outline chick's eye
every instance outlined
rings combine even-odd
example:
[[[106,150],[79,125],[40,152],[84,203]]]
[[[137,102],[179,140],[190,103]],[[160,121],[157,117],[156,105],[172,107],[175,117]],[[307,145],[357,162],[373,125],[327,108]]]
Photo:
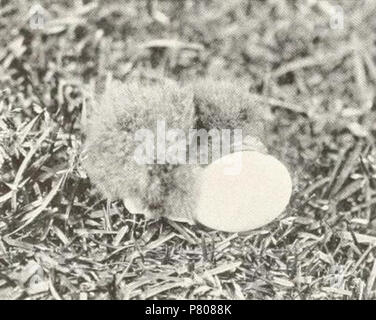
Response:
[[[238,119],[242,121],[244,121],[248,120],[248,110],[244,108],[242,110],[241,108]]]

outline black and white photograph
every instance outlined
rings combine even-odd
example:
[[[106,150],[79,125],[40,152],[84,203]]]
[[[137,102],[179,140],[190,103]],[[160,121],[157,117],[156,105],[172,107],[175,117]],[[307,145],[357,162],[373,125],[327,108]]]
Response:
[[[145,301],[142,312],[147,318],[177,318],[183,315],[218,315],[232,317],[237,300],[376,300],[376,0],[86,0],[0,0],[0,300],[98,300]],[[175,301],[189,301],[190,305],[179,306]]]

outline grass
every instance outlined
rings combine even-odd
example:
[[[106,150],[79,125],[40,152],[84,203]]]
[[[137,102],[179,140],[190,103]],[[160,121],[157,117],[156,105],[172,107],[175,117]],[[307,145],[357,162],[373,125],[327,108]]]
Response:
[[[333,11],[340,2],[330,1],[183,1],[142,2],[136,1],[81,1],[40,1],[49,13],[48,24],[39,30],[30,27],[24,2],[0,0],[0,297],[7,299],[278,299],[375,299],[376,206],[375,94],[376,70],[374,2],[365,0],[341,2],[344,20],[343,28],[330,27]],[[141,217],[128,214],[121,201],[110,202],[102,197],[91,183],[81,165],[85,123],[93,93],[101,92],[109,79],[147,78],[152,80],[164,77],[184,81],[207,75],[220,78],[236,79],[248,84],[255,101],[263,107],[270,122],[267,138],[272,152],[289,166],[295,181],[294,196],[282,218],[263,228],[242,235],[224,233],[167,221],[146,221]]]

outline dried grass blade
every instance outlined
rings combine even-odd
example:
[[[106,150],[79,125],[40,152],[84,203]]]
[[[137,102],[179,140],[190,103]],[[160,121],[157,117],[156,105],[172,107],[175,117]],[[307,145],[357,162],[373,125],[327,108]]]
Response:
[[[345,182],[348,178],[351,172],[355,168],[356,162],[360,157],[362,151],[363,145],[362,141],[359,141],[354,148],[348,148],[344,155],[342,159],[346,159],[339,167],[339,171],[334,171],[334,175],[335,174],[339,176],[332,176],[333,182],[333,187],[329,191],[329,198],[338,193]]]
[[[24,228],[34,221],[47,207],[51,201],[55,196],[59,190],[59,189],[66,177],[65,173],[52,189],[38,208],[29,213],[24,216],[22,220],[26,222],[21,226],[9,234],[10,235],[16,233]]]
[[[17,172],[13,185],[12,204],[12,208],[14,212],[16,210],[17,202],[16,196],[17,194],[17,190],[20,182],[21,182],[24,172],[26,169],[28,164],[33,156],[39,148],[42,143],[47,137],[50,133],[51,129],[51,127],[47,127],[45,131],[32,147],[22,162]]]

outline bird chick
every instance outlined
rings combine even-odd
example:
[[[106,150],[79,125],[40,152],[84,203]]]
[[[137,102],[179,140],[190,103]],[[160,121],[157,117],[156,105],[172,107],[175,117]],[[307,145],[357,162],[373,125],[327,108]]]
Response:
[[[201,146],[195,135],[191,135],[191,129],[210,131],[212,129],[241,129],[246,140],[239,148],[265,152],[263,141],[264,124],[259,109],[250,98],[247,88],[234,82],[205,79],[181,85],[167,81],[155,83],[145,83],[134,81],[127,83],[113,82],[96,103],[88,125],[86,134],[84,166],[91,180],[105,197],[111,199],[123,199],[128,210],[133,213],[143,213],[148,218],[166,217],[170,219],[194,223],[194,213],[197,200],[198,184],[203,170],[215,158],[209,157],[209,163],[179,163],[158,161],[154,156],[148,163],[140,164],[135,155],[139,151],[140,142],[135,135],[146,129],[158,136],[158,122],[163,121],[166,128],[179,129],[186,139],[181,141],[186,147],[187,157],[193,143],[198,143],[199,152]],[[151,154],[159,153],[155,146],[150,145]],[[179,140],[178,136],[173,138]]]

